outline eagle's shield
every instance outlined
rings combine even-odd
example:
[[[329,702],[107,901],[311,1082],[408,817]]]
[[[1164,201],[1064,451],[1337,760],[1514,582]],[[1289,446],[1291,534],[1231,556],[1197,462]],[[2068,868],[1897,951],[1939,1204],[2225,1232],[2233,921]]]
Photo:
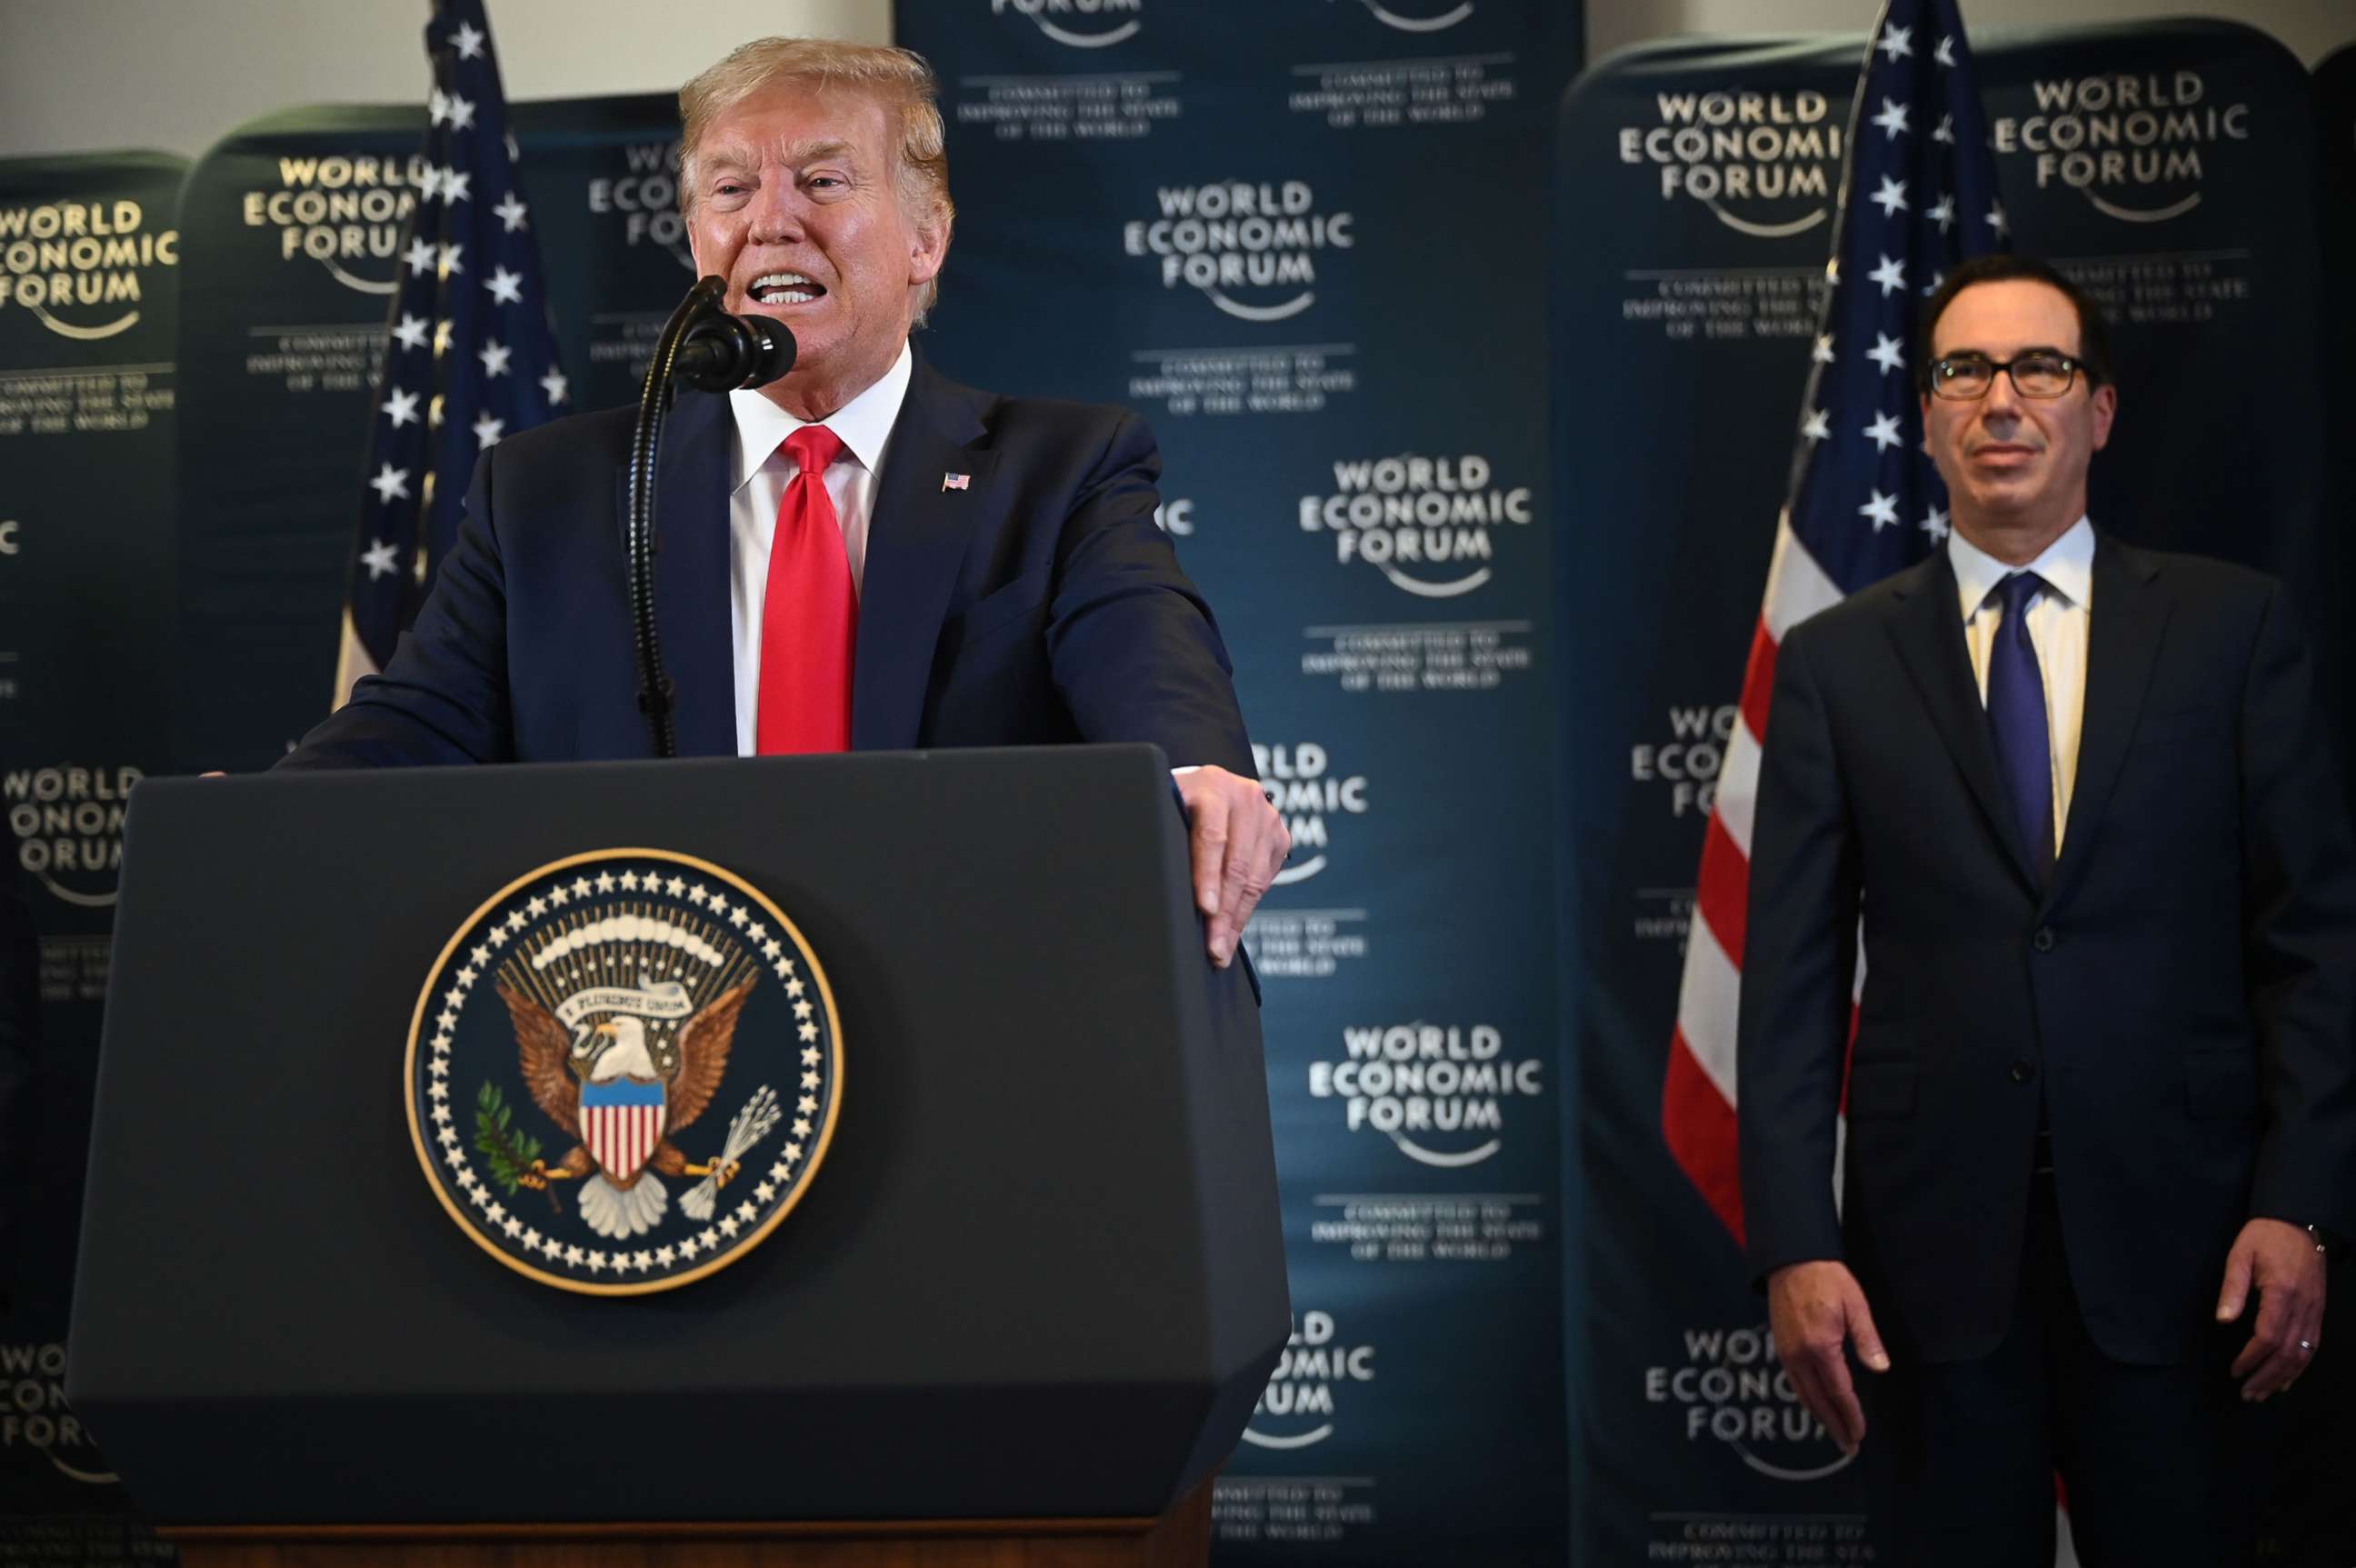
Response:
[[[600,1167],[614,1180],[626,1183],[636,1176],[653,1153],[664,1131],[665,1087],[661,1081],[625,1078],[583,1084],[578,1109],[584,1143]]]

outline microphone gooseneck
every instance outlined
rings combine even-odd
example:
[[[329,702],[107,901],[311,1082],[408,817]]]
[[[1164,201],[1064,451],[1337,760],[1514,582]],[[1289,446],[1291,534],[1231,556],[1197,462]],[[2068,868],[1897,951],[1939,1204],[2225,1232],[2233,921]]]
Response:
[[[648,364],[632,438],[627,474],[626,573],[635,658],[638,679],[637,703],[646,719],[655,757],[675,757],[674,688],[662,668],[654,594],[653,546],[660,440],[677,377],[708,392],[764,384],[789,371],[796,359],[797,346],[787,328],[765,317],[732,317],[720,307],[727,288],[723,278],[713,274],[699,279],[666,323]]]

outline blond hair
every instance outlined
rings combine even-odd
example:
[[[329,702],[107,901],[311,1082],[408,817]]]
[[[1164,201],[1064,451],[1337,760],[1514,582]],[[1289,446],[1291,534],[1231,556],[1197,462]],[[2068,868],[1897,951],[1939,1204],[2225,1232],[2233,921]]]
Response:
[[[744,44],[687,83],[680,92],[682,124],[679,187],[682,213],[692,220],[697,192],[696,150],[713,122],[757,92],[784,82],[804,83],[814,91],[838,86],[865,93],[897,117],[899,127],[897,188],[904,213],[917,229],[937,229],[946,239],[956,212],[948,192],[944,124],[937,106],[938,81],[926,59],[910,50],[829,39],[770,37]],[[921,286],[914,319],[920,325],[939,294],[937,277]]]

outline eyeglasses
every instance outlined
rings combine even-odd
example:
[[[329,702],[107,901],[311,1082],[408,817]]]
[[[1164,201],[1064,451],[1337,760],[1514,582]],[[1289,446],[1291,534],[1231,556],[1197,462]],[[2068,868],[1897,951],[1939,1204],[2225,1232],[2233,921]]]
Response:
[[[2023,354],[2008,361],[1993,361],[1980,354],[1963,354],[1938,359],[1931,365],[1931,390],[1935,396],[1948,401],[1973,401],[1987,396],[1998,371],[2009,374],[2015,391],[2023,397],[2044,400],[2062,398],[2071,390],[2083,362],[2057,352],[2041,350]]]

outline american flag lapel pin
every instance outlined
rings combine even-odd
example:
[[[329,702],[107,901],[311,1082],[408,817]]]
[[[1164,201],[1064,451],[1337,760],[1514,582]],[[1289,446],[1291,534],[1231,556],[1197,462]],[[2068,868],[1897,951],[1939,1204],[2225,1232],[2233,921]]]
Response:
[[[968,490],[969,487],[969,474],[950,472],[944,474],[941,488],[944,492],[951,490]]]

